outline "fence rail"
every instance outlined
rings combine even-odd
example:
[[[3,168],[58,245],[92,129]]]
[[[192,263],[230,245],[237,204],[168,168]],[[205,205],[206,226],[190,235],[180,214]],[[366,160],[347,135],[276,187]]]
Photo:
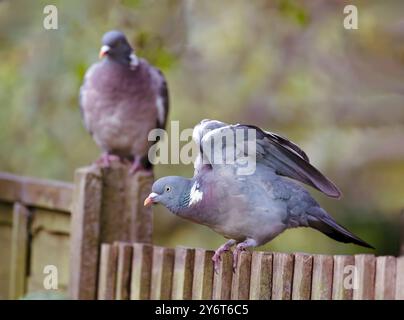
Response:
[[[304,253],[291,254],[271,252],[242,252],[237,266],[233,273],[232,254],[226,253],[222,256],[218,273],[214,272],[211,258],[214,252],[206,250],[178,247],[174,249],[139,243],[132,244],[120,242],[109,244],[102,244],[99,271],[98,299],[119,300],[134,299],[171,299],[175,300],[190,299],[228,299],[317,300],[323,299],[342,300],[404,299],[404,257],[382,256],[378,257],[368,254],[361,254],[352,256],[336,255],[312,255]]]

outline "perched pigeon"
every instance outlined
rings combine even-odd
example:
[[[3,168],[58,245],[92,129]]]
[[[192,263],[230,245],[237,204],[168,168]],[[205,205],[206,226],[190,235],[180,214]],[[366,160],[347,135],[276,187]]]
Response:
[[[214,120],[204,120],[194,128],[193,138],[200,148],[200,153],[195,164],[195,175],[191,179],[175,176],[164,177],[156,181],[152,187],[152,192],[145,201],[145,205],[160,203],[178,216],[209,227],[230,240],[216,250],[213,260],[216,268],[222,252],[229,250],[233,245],[237,244],[233,253],[235,265],[240,251],[267,243],[288,228],[301,227],[311,227],[340,242],[352,243],[366,247],[372,247],[340,225],[317,203],[303,186],[292,179],[305,183],[332,197],[340,197],[340,192],[337,187],[310,164],[307,156],[297,145],[278,135],[264,131],[254,126],[246,125],[230,125]],[[225,134],[236,134],[237,129],[246,137],[243,143],[254,142],[256,147],[255,160],[255,170],[252,174],[242,175],[237,173],[242,164],[237,162],[241,148],[225,142],[220,146],[225,152],[231,148],[235,149],[233,161],[214,163],[207,155],[213,139]],[[254,133],[253,140],[245,134],[248,129]]]
[[[137,57],[123,33],[118,31],[109,31],[102,37],[102,45],[99,56],[104,59],[92,65],[86,73],[83,85],[80,90],[80,107],[85,126],[103,152],[102,156],[97,162],[104,166],[109,166],[111,160],[128,160],[132,162],[132,172],[142,169],[150,169],[151,165],[148,159],[148,150],[152,143],[148,141],[148,135],[151,130],[157,128],[165,128],[169,105],[167,84],[163,75],[158,69],[150,65],[146,60]]]

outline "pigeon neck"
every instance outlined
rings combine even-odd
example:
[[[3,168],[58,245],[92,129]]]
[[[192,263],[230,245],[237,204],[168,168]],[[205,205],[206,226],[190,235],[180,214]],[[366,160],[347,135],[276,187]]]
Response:
[[[107,58],[108,61],[120,64],[125,66],[130,67],[131,70],[133,70],[138,66],[139,62],[139,60],[137,56],[132,52],[131,53],[127,55],[123,55],[109,56]]]
[[[203,191],[201,187],[201,185],[199,181],[195,179],[191,179],[188,184],[187,188],[185,188],[185,189],[182,196],[180,200],[179,206],[181,209],[181,211],[195,210],[196,209],[200,206],[203,199]]]

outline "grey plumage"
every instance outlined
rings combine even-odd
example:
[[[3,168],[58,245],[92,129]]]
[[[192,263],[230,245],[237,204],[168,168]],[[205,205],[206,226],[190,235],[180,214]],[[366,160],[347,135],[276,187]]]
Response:
[[[218,121],[205,119],[195,128],[193,137],[195,142],[200,146],[201,153],[195,162],[196,173],[201,168],[200,163],[203,159],[209,163],[209,159],[204,158],[204,149],[210,148],[213,139],[220,135],[227,135],[230,131],[230,135],[235,136],[236,130],[247,132],[247,130],[254,130],[255,133],[253,137],[244,134],[245,145],[252,139],[256,147],[256,152],[255,156],[257,161],[273,169],[278,174],[297,180],[313,187],[331,197],[339,198],[342,194],[335,185],[313,166],[310,164],[309,159],[305,152],[298,146],[294,143],[279,135],[271,132],[266,132],[255,126],[249,125],[229,125]],[[228,147],[225,143],[223,149]]]
[[[134,162],[134,169],[138,169],[140,165],[147,168],[151,167],[146,156],[151,144],[148,140],[149,131],[156,128],[165,128],[169,105],[167,83],[161,71],[151,65],[145,60],[135,55],[124,34],[118,31],[110,31],[104,35],[100,55],[105,56],[103,60],[92,65],[86,73],[83,85],[80,90],[80,107],[85,126],[97,144],[106,155],[114,155],[124,159],[129,159]]]
[[[203,140],[210,139],[221,130],[244,129],[241,125],[230,126],[223,123],[205,120],[195,128],[193,137],[199,146],[201,151],[195,166],[195,176],[190,179],[179,177],[164,177],[154,183],[151,194],[145,203],[160,203],[178,216],[207,226],[230,240],[215,252],[215,263],[219,259],[221,252],[228,250],[231,245],[238,243],[234,252],[236,258],[238,252],[248,247],[263,245],[288,228],[303,227],[311,227],[338,241],[352,243],[371,248],[371,246],[338,224],[313,198],[303,186],[288,178],[293,178],[311,185],[332,196],[339,196],[338,188],[309,163],[308,158],[298,146],[289,141],[255,127],[257,136],[257,142],[260,146],[257,150],[256,170],[251,175],[237,175],[238,163],[217,164],[203,158],[208,144]],[[202,132],[202,126],[214,130]],[[224,143],[223,148],[230,147]]]

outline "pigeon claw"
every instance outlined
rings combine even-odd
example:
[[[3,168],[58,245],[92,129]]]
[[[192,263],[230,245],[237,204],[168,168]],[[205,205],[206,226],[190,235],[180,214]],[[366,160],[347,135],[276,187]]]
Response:
[[[230,249],[236,242],[236,241],[232,239],[230,240],[218,248],[215,252],[212,258],[212,260],[214,263],[214,269],[217,275],[219,272],[219,267],[221,259],[221,254],[230,250]]]
[[[233,273],[235,273],[237,268],[239,255],[242,253],[240,252],[246,251],[246,247],[242,244],[244,243],[239,243],[241,244],[237,245],[233,252]]]
[[[212,260],[214,264],[214,270],[216,274],[219,274],[219,267],[221,259],[220,253],[218,256],[216,252],[215,251],[214,257],[213,255]]]
[[[141,162],[140,157],[136,157],[136,155],[132,163],[131,167],[129,171],[129,174],[134,175],[138,172],[141,171],[143,171],[151,175],[152,175],[152,170],[145,169]]]
[[[111,162],[120,161],[120,157],[112,154],[104,153],[103,153],[99,159],[96,162],[97,165],[103,168],[108,168],[111,166]]]

